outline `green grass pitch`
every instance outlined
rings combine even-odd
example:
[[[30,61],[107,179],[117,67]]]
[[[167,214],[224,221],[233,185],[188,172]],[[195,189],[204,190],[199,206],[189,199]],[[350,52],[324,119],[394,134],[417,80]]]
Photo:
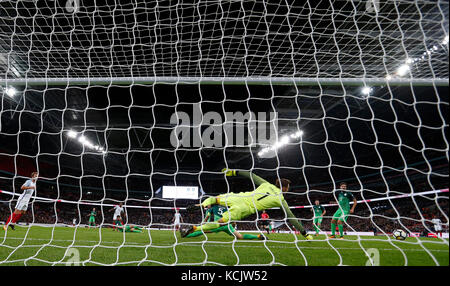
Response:
[[[181,238],[178,232],[158,230],[146,230],[142,233],[126,233],[116,232],[109,228],[97,228],[89,229],[82,227],[75,228],[67,227],[16,226],[16,231],[0,229],[0,266],[13,265],[66,265],[75,259],[78,254],[82,265],[143,265],[147,266],[170,265],[250,265],[256,264],[300,266],[308,265],[317,266],[334,266],[338,265],[365,266],[368,260],[363,250],[376,249],[379,254],[378,258],[381,266],[418,266],[449,265],[449,248],[448,241],[434,238],[409,238],[405,241],[388,241],[386,237],[355,237],[347,236],[345,240],[326,240],[325,236],[314,237],[314,241],[305,241],[300,235],[296,244],[294,234],[268,234],[269,241],[237,241],[223,233],[211,234],[194,238]],[[75,254],[70,248],[77,249]]]

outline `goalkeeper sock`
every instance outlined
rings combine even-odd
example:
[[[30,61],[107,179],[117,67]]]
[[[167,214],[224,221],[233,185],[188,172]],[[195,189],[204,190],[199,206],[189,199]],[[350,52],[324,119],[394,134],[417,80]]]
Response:
[[[220,225],[219,223],[211,222],[212,223],[207,223],[201,226],[194,226],[194,231],[210,231],[219,227],[220,227]]]
[[[206,207],[213,204],[216,204],[216,199],[215,197],[212,197],[205,199],[202,203],[201,205],[204,207]]]
[[[317,234],[319,234],[319,229],[314,223],[314,228]]]
[[[243,234],[243,239],[246,240],[251,240],[258,239],[258,236],[257,235],[247,234]]]
[[[331,223],[331,235],[335,235],[335,233],[336,225],[333,223]]]
[[[342,237],[343,235],[343,225],[342,224],[338,224],[339,232]]]
[[[196,232],[191,233],[186,236],[188,238],[192,237],[196,237],[201,235],[204,233],[201,231],[194,231]]]

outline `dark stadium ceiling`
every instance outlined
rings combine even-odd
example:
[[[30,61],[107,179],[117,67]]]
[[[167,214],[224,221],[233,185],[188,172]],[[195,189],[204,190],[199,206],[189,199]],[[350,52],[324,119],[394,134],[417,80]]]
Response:
[[[217,173],[225,166],[243,169],[255,168],[261,173],[282,173],[293,179],[297,177],[308,178],[308,183],[328,181],[331,173],[334,179],[378,172],[384,168],[401,168],[407,165],[434,160],[425,173],[448,162],[448,86],[378,86],[368,99],[361,96],[360,86],[218,85],[184,84],[82,85],[66,87],[48,82],[48,85],[18,85],[18,97],[1,97],[0,153],[12,156],[21,155],[55,166],[54,170],[41,170],[46,178],[57,178],[61,175],[84,176],[162,176],[195,180]],[[276,77],[383,78],[409,56],[419,56],[429,47],[439,43],[448,31],[448,1],[382,1],[377,17],[365,12],[365,1],[314,1],[301,5],[286,6],[262,1],[203,1],[192,4],[181,1],[96,1],[81,1],[82,7],[76,14],[67,13],[64,8],[65,1],[29,1],[0,1],[0,80],[19,78],[140,77],[252,77],[267,76]],[[174,127],[168,120],[174,112],[200,105],[204,111],[278,112],[279,132],[283,134],[303,129],[305,133],[303,143],[285,147],[277,159],[258,159],[256,147],[205,148],[175,148],[170,145],[169,134]],[[448,47],[414,66],[410,75],[430,81],[439,78],[448,79]],[[93,142],[106,148],[106,155],[84,149],[66,135],[69,130],[81,132]]]
[[[65,10],[66,0],[57,0],[0,1],[0,73],[2,78],[45,78],[180,77],[241,77],[356,78],[384,78],[387,73],[393,73],[406,58],[420,57],[434,45],[440,46],[448,32],[449,1],[380,1],[379,13],[367,12],[367,1],[295,1],[287,6],[288,1],[137,1],[104,0],[92,1],[81,0],[79,11],[73,14]],[[413,78],[448,78],[448,50],[442,50],[414,66],[411,72]]]
[[[4,97],[1,120],[0,149],[9,154],[21,154],[58,166],[62,173],[70,173],[74,170],[100,175],[107,169],[106,173],[117,174],[184,173],[217,172],[225,166],[246,169],[255,167],[270,170],[285,168],[285,173],[299,173],[304,166],[320,166],[324,168],[333,163],[351,169],[355,164],[365,166],[373,172],[381,164],[395,168],[425,160],[446,156],[448,123],[443,122],[448,116],[447,87],[413,87],[377,88],[369,98],[363,98],[356,86],[348,89],[329,88],[320,90],[316,87],[268,86],[167,85],[160,84],[146,86],[80,87],[63,88],[59,87],[32,87],[14,98]],[[224,112],[278,112],[278,132],[282,135],[302,129],[305,133],[303,143],[288,146],[279,152],[279,158],[265,159],[257,157],[258,147],[194,148],[174,148],[170,143],[170,134],[175,125],[170,122],[170,116],[177,111],[190,111],[194,105],[200,105],[204,115],[209,111]],[[82,133],[94,143],[106,147],[106,157],[89,149],[83,150],[81,144],[66,135],[71,130]],[[210,125],[203,123],[202,130]],[[418,103],[412,108],[415,99]]]

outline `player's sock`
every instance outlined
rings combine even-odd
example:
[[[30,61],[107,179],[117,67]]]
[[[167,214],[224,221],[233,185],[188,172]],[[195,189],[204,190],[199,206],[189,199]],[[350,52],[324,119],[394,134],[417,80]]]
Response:
[[[12,219],[11,222],[11,223],[15,223],[21,218],[22,214],[15,214]]]
[[[342,224],[338,224],[338,225],[340,236],[343,236],[343,225]]]
[[[201,206],[202,205],[204,207],[206,207],[213,204],[217,204],[215,203],[217,202],[215,197],[210,197],[206,199],[202,202]]]
[[[336,225],[333,223],[331,223],[331,235],[335,236],[333,235],[335,235]]]
[[[196,237],[201,235],[204,233],[201,231],[194,231],[196,232],[191,233],[186,236],[188,238],[192,237]]]
[[[15,214],[14,213],[10,215],[5,224],[6,225],[8,225],[11,221]]]
[[[243,239],[246,240],[250,240],[259,239],[258,235],[247,234],[243,234]]]
[[[207,223],[201,226],[194,226],[194,231],[210,231],[219,227],[220,227],[220,225],[219,223],[211,222],[209,223]]]
[[[316,234],[319,234],[319,229],[314,223],[314,228],[316,232]]]

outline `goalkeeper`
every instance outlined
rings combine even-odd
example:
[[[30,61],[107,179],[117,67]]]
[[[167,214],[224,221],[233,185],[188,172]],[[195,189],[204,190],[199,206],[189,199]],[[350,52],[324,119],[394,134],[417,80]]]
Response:
[[[182,238],[196,231],[208,232],[214,230],[231,221],[241,220],[259,211],[277,207],[281,207],[285,212],[289,222],[308,240],[312,240],[312,236],[307,234],[302,225],[293,214],[284,198],[282,193],[289,190],[290,181],[286,179],[277,179],[275,185],[271,184],[260,177],[247,171],[240,171],[224,169],[222,171],[228,176],[240,176],[252,179],[257,186],[255,190],[251,192],[233,193],[222,194],[216,197],[211,197],[206,199],[199,205],[192,205],[187,208],[188,211],[195,209],[200,206],[205,208],[214,205],[219,205],[227,207],[228,211],[224,212],[221,218],[215,221],[204,224],[200,226],[192,226],[188,228],[184,228],[180,230]]]
[[[123,226],[120,222],[117,223],[118,227],[118,231],[123,232],[127,232],[140,233],[144,232],[142,230],[142,228],[135,226],[131,226],[127,224],[128,225]]]
[[[226,224],[215,229],[207,231],[204,231],[206,233],[215,233],[223,231],[229,235],[234,236],[238,239],[249,240],[254,240],[256,239],[263,240],[265,239],[263,235],[242,234],[235,230],[235,228],[230,224]],[[215,204],[210,206],[205,207],[206,209],[205,217],[204,222],[209,222],[217,221],[222,218],[223,213],[228,209],[223,206]],[[186,238],[196,237],[202,235],[203,231],[198,230],[187,235]]]

